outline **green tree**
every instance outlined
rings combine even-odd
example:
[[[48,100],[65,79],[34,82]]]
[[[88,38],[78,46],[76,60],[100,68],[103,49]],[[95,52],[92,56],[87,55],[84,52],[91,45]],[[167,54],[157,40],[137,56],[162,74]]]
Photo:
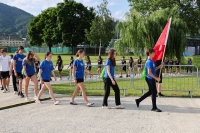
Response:
[[[70,46],[74,49],[78,44],[83,43],[86,39],[85,34],[85,30],[90,28],[91,24],[91,22],[94,18],[94,15],[93,8],[89,8],[89,9],[86,7],[81,3],[77,3],[76,1],[72,0],[64,0],[64,3],[58,3],[57,7],[58,11],[58,15],[57,19],[58,19],[59,32],[61,33],[62,39],[62,44],[65,46]],[[71,51],[75,52],[74,51],[74,50]]]
[[[186,22],[187,26],[189,29],[189,34],[191,35],[195,35],[199,34],[200,24],[200,1],[198,0],[128,0],[133,8],[144,15],[148,16],[150,15],[154,12],[161,9],[165,9],[167,8],[172,9],[173,7],[177,7],[178,11],[178,13],[183,21]]]
[[[102,2],[98,7],[97,5],[98,10],[96,12],[96,16],[94,20],[92,21],[92,25],[89,32],[89,30],[84,31],[86,32],[86,36],[90,43],[95,44],[100,44],[99,50],[99,54],[100,56],[101,46],[101,45],[106,46],[108,45],[111,40],[114,36],[115,32],[114,31],[114,21],[111,15],[111,13],[107,8],[108,2],[105,0],[103,0],[103,4]]]

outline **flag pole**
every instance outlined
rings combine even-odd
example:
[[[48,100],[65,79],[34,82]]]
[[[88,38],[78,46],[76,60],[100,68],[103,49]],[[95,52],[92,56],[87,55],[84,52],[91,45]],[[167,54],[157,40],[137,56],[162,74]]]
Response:
[[[163,62],[166,49],[167,42],[170,28],[171,26],[171,24],[172,16],[169,21],[170,24],[169,25],[167,32],[167,36],[165,42],[165,46],[162,58],[161,65]],[[162,69],[161,67],[159,74],[159,79],[161,74]]]

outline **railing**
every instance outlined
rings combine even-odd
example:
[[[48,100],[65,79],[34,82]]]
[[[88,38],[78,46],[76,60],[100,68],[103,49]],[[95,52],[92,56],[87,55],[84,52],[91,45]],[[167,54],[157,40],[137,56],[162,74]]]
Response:
[[[174,91],[185,92],[189,92],[189,93],[192,99],[192,93],[198,89],[199,89],[198,69],[199,68],[193,65],[165,65],[164,67],[163,65],[162,74],[163,77],[162,82],[162,91]],[[138,90],[142,90],[142,92],[143,94],[145,89],[146,91],[148,88],[147,84],[143,84],[144,80],[141,80],[141,76],[139,75],[134,78],[134,89]],[[179,71],[177,71],[177,69],[179,66]],[[164,70],[167,69],[167,71]],[[143,67],[144,69],[144,64]],[[136,76],[136,73],[135,74]]]

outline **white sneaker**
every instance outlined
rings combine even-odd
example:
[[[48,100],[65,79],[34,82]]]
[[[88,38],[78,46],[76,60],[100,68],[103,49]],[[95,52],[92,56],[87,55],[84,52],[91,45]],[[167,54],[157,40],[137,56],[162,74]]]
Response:
[[[32,100],[28,97],[26,97],[25,99],[26,101],[30,101]]]
[[[57,101],[53,103],[55,104],[53,105],[58,105],[60,102],[61,101]]]
[[[6,92],[10,92],[10,90],[8,86],[6,90],[8,91]]]
[[[6,89],[5,89],[1,92],[6,93]]]
[[[106,106],[102,106],[102,109],[112,109],[110,107]]]
[[[37,99],[36,101],[35,99],[35,103],[41,104],[42,102],[41,101]]]
[[[16,91],[14,91],[15,96],[17,94],[19,93]]]
[[[124,109],[124,106],[118,105],[114,108],[117,109]]]

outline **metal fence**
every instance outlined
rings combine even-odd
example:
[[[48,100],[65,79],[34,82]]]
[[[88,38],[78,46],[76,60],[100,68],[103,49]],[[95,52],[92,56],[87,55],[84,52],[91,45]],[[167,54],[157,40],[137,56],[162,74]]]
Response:
[[[126,67],[126,71],[128,75],[128,77],[123,70],[122,75],[122,77],[120,77],[121,75],[122,65],[118,65],[117,63],[117,66],[115,68],[115,79],[121,91],[122,89],[125,97],[126,93],[126,90],[131,89],[133,85],[133,71],[129,71],[131,72],[128,74],[129,68],[127,64]],[[90,77],[91,76],[86,74],[88,73],[85,73],[85,77],[84,82],[85,80],[85,86],[87,89],[88,90],[104,90],[104,83],[102,79],[101,80],[100,76],[97,71],[99,66],[97,65],[91,65],[91,71],[94,75]],[[71,76],[70,77],[70,81],[71,79],[70,86],[73,88],[75,88],[75,83],[74,85],[73,80]],[[101,70],[103,70],[103,67],[105,66],[101,66]],[[70,72],[71,74],[71,71]]]
[[[163,65],[162,74],[163,78],[162,79],[162,91],[174,91],[185,92],[189,92],[189,93],[192,99],[192,93],[198,89],[199,89],[199,83],[198,74],[199,72],[197,67],[193,65],[165,65],[164,67]],[[139,90],[141,90],[143,94],[145,89],[146,91],[148,88],[147,84],[143,82],[145,81],[143,80],[141,80],[141,75],[139,75],[136,73],[134,73],[135,77],[134,78],[134,89]],[[141,66],[143,66],[142,69],[144,68],[144,65]]]

